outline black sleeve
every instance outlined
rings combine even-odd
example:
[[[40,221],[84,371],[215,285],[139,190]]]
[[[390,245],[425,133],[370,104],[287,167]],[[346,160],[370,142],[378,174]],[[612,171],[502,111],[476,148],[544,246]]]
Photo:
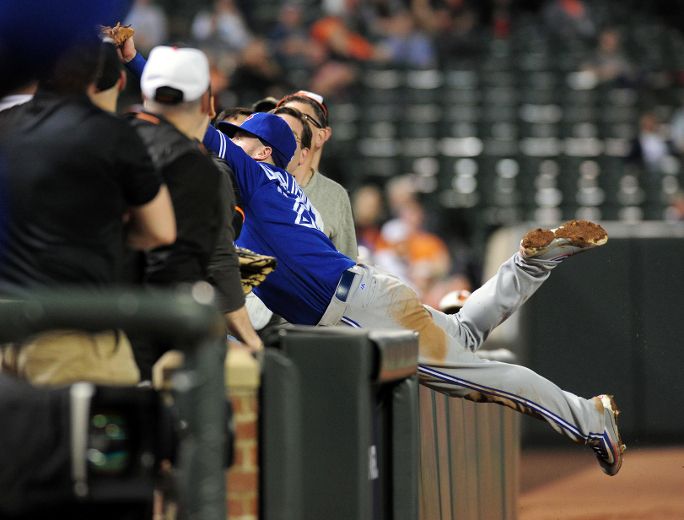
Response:
[[[235,196],[232,179],[232,172],[227,164],[219,158],[213,158],[221,172],[219,193],[220,191],[223,220],[217,243],[209,263],[209,280],[216,290],[218,307],[223,313],[235,311],[244,305],[244,296],[241,285],[237,254],[234,247],[235,233],[233,226],[233,217],[235,213]]]
[[[191,283],[206,279],[209,260],[216,244],[218,235],[222,227],[222,216],[220,208],[219,193],[220,174],[209,158],[197,151],[193,151],[180,157],[163,168],[162,174],[170,193],[176,218],[177,234],[176,242],[172,246],[157,248],[147,254],[146,282],[156,284],[163,284],[187,282]]]
[[[119,155],[117,170],[120,174],[126,203],[130,206],[141,206],[151,201],[158,193],[163,180],[155,168],[144,144],[136,132],[129,124],[122,120],[116,120],[120,127],[117,148]]]

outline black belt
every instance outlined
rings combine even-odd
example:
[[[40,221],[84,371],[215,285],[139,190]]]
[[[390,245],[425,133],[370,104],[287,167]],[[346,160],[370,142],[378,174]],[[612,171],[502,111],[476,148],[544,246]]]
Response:
[[[351,286],[356,276],[354,272],[349,270],[345,270],[342,274],[335,293],[336,298],[341,301],[346,302],[348,297]]]

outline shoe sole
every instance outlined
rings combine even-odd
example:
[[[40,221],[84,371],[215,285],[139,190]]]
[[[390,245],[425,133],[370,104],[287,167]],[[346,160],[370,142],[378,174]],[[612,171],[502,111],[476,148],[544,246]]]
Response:
[[[613,457],[616,462],[615,464],[604,464],[600,458],[599,462],[603,471],[609,476],[613,476],[617,474],[621,468],[623,459],[623,455],[626,450],[626,446],[623,442],[618,430],[618,417],[620,413],[613,395],[601,395],[599,398],[605,410],[606,408],[612,412],[615,425],[614,433],[617,438],[617,444],[609,443]],[[609,401],[606,404],[605,400]]]
[[[604,245],[608,240],[608,234],[602,226],[586,220],[571,220],[554,229],[546,229],[538,228],[527,233],[520,242],[524,257],[533,258],[543,253],[552,246],[561,248],[568,247],[584,250]],[[559,251],[559,258],[575,254],[580,251],[574,249],[563,253]]]

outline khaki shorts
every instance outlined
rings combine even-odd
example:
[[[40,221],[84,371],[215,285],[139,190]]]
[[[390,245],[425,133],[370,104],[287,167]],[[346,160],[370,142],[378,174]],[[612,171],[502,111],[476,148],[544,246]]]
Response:
[[[108,331],[97,333],[90,333],[68,330],[46,332],[33,337],[22,343],[1,346],[2,357],[0,361],[0,369],[4,372],[12,373],[36,385],[58,386],[71,384],[78,381],[89,381],[97,384],[116,385],[136,385],[140,379],[139,371],[135,362],[130,342],[124,333],[117,331]]]

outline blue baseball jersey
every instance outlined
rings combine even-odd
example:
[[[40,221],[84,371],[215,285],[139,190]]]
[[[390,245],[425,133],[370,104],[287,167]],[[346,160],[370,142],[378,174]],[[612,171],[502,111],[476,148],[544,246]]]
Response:
[[[273,311],[293,324],[316,325],[329,305],[343,271],[354,265],[355,261],[337,251],[334,245],[324,233],[322,220],[294,178],[284,170],[268,164],[255,161],[216,128],[209,126],[203,139],[204,145],[230,164],[235,173],[235,181],[238,185],[246,219],[236,244],[259,253],[277,257],[277,267],[254,292]],[[128,69],[139,78],[143,72],[146,61],[139,52],[127,65]]]
[[[255,161],[223,134],[211,127],[204,139],[204,144],[227,161],[234,170],[245,212],[245,221],[237,244],[256,252],[277,257],[277,268],[253,291],[273,311],[291,323],[309,325],[317,324],[331,301],[342,273],[356,262],[339,252],[323,231],[322,220],[292,175],[280,168],[269,164]]]

